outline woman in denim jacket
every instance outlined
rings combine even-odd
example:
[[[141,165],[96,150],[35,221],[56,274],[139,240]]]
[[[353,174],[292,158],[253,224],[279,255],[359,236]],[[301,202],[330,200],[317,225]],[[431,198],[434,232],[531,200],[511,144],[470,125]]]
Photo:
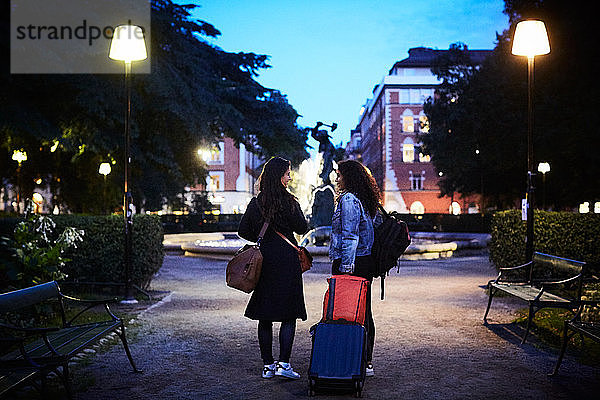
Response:
[[[371,267],[371,249],[374,239],[374,222],[380,202],[380,192],[376,182],[368,169],[356,160],[346,160],[338,163],[336,183],[338,194],[336,208],[333,215],[329,256],[332,261],[332,274],[349,274],[363,277],[372,282]],[[374,376],[372,360],[375,330],[371,306],[371,284],[367,292],[366,317],[365,325],[368,337],[367,346],[367,376]]]

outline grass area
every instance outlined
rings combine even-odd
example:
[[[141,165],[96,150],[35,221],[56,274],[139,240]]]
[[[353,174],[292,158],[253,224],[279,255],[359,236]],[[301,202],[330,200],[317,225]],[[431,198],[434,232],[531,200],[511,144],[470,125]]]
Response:
[[[564,321],[572,318],[573,314],[568,311],[560,309],[542,309],[536,313],[533,322],[532,330],[542,342],[559,350],[562,343],[562,338],[564,326]],[[566,352],[576,357],[579,362],[588,365],[600,365],[600,343],[596,342],[589,338],[584,339],[579,335],[574,335],[570,340]],[[519,310],[519,317],[514,321],[525,328],[527,324],[528,309]]]

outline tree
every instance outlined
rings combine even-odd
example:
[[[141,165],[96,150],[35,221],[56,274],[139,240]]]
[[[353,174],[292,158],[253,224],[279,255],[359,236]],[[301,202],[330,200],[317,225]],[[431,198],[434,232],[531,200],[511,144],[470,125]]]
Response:
[[[184,186],[193,184],[205,177],[205,166],[195,155],[198,148],[218,141],[226,135],[266,158],[276,154],[285,156],[297,164],[308,155],[306,148],[307,134],[295,124],[299,115],[278,90],[263,87],[255,79],[261,69],[268,68],[267,56],[250,53],[228,53],[208,43],[204,38],[218,36],[220,31],[205,21],[190,19],[190,12],[196,5],[178,5],[169,0],[152,0],[151,75],[133,75],[131,141],[133,198],[138,208],[157,209],[166,201],[175,200]],[[96,171],[100,162],[115,161],[112,172],[107,178],[111,205],[119,205],[124,154],[124,88],[122,75],[11,75],[5,63],[0,82],[4,88],[0,94],[0,164],[3,168],[0,177],[14,183],[16,175],[16,165],[10,158],[13,148],[24,148],[30,155],[21,172],[29,178],[40,174],[49,180],[57,201],[65,204],[72,211],[94,212],[102,180]],[[9,21],[5,18],[2,22],[4,36],[2,52],[9,54]],[[33,189],[32,183],[25,191],[30,194]]]
[[[534,165],[547,160],[552,168],[546,181],[547,202],[556,209],[573,207],[585,200],[592,201],[600,199],[600,166],[594,153],[600,144],[600,136],[595,132],[599,122],[597,96],[581,96],[592,91],[597,62],[588,62],[588,52],[595,47],[591,7],[585,2],[568,3],[552,0],[540,1],[506,1],[505,13],[509,15],[512,28],[497,37],[497,46],[480,68],[470,69],[459,44],[450,48],[450,57],[441,60],[433,70],[443,81],[435,98],[426,103],[425,109],[430,125],[429,134],[423,135],[424,151],[431,155],[435,167],[444,174],[439,183],[443,195],[456,191],[466,194],[483,192],[487,203],[499,207],[514,206],[524,195],[526,187],[527,155],[527,59],[510,54],[515,23],[523,18],[532,17],[545,21],[550,37],[551,51],[549,55],[536,57],[534,93]],[[466,62],[467,68],[459,67]]]

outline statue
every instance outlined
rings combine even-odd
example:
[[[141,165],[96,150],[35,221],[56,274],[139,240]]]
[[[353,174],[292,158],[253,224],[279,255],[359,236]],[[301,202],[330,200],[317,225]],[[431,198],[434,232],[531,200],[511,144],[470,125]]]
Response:
[[[318,130],[322,126],[326,126],[330,127],[332,132],[337,128],[337,124],[327,125],[321,122],[317,122],[316,126],[311,129],[311,136],[320,143],[318,150],[322,155],[323,161],[319,175],[322,181],[321,185],[313,191],[312,215],[309,221],[313,227],[326,226],[330,227],[334,209],[334,190],[331,183],[330,175],[333,170],[333,159],[335,152],[335,148],[329,139],[330,135],[324,130]]]
[[[311,129],[311,136],[319,142],[319,146],[318,151],[323,154],[323,163],[321,172],[318,176],[322,179],[323,185],[327,185],[331,184],[330,178],[329,176],[333,169],[333,157],[335,152],[335,148],[329,139],[331,136],[324,130],[319,130],[319,126],[330,126],[324,124],[321,122],[317,122],[316,127]],[[337,123],[332,123],[331,128],[332,133],[337,127]]]

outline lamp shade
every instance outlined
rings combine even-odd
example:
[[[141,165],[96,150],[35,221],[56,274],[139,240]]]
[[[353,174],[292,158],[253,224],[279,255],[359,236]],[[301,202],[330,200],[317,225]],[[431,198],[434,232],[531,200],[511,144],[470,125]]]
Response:
[[[109,163],[105,162],[99,165],[99,174],[105,175],[105,176],[111,173],[111,167]]]
[[[109,58],[122,61],[129,63],[133,61],[138,61],[146,59],[147,55],[144,37],[142,29],[138,26],[130,25],[120,25],[115,28],[109,52]]]
[[[544,22],[537,20],[526,20],[518,23],[515,30],[515,34],[513,39],[512,54],[530,57],[538,55],[546,54],[550,52],[550,47]]]
[[[543,174],[544,174],[550,171],[550,164],[546,162],[543,162],[538,164],[538,171]]]

